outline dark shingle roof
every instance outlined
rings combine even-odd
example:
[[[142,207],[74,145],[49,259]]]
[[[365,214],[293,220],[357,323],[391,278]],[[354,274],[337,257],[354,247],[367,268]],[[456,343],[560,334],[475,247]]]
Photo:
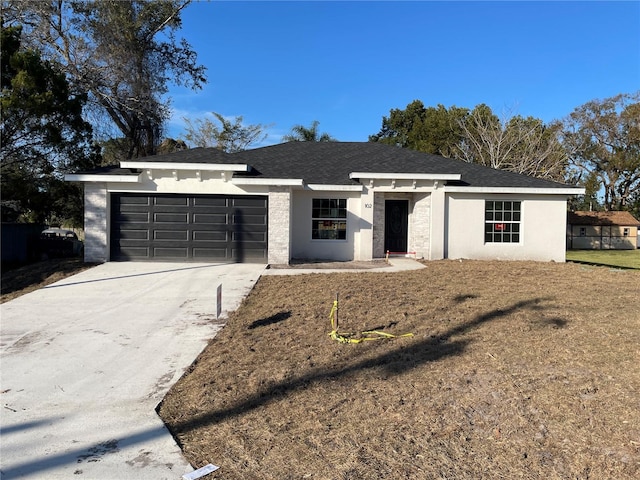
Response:
[[[248,173],[235,173],[236,176],[263,178],[283,178],[302,179],[308,184],[347,185],[358,184],[348,176],[353,172],[427,174],[461,174],[461,181],[449,181],[448,185],[460,185],[476,187],[566,188],[571,186],[559,183],[486,167],[440,156],[372,142],[289,142],[230,154],[211,148],[197,148],[168,154],[137,159],[148,162],[234,164],[246,164],[252,167]]]
[[[349,178],[351,172],[449,174],[461,174],[461,182],[447,182],[452,184],[485,187],[567,188],[565,184],[548,181],[447,158],[440,156],[372,142],[290,142],[262,148],[239,152],[230,156],[236,159],[233,163],[245,163],[250,165],[257,171],[246,174],[260,176],[266,178],[302,178],[308,184],[348,185],[357,183]]]
[[[127,168],[122,168],[117,165],[112,165],[110,166],[105,166],[96,168],[96,169],[73,172],[73,174],[79,175],[83,174],[102,175],[124,175],[122,176],[138,175],[141,171],[137,169]]]
[[[170,153],[135,159],[141,161],[147,161],[173,163],[238,163],[228,159],[231,155],[223,151],[216,148],[203,148],[200,147],[196,148],[178,151]]]

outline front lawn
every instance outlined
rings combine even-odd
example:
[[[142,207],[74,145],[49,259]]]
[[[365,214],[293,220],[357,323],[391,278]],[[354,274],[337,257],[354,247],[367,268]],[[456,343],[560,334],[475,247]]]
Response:
[[[572,263],[428,261],[424,270],[397,273],[363,272],[262,277],[249,296],[160,405],[159,412],[195,468],[211,463],[221,466],[214,478],[235,479],[368,479],[591,478],[640,479],[640,294],[640,271],[600,268]],[[379,329],[392,334],[412,332],[414,336],[343,345],[330,338],[329,311],[338,292],[341,332]]]
[[[615,267],[626,268],[640,269],[640,249],[634,250],[568,250],[566,253],[566,260],[576,262]]]

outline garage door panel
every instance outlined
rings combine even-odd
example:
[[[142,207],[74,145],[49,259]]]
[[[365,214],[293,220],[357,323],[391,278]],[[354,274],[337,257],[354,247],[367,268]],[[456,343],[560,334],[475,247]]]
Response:
[[[188,255],[188,248],[166,247],[154,247],[153,250],[153,256],[161,258],[173,258],[186,259]]]
[[[252,214],[252,215],[243,214],[241,215],[234,215],[234,224],[238,224],[246,226],[254,225],[258,225],[262,226],[266,225],[266,217],[263,215]]]
[[[145,247],[138,247],[124,246],[120,248],[122,259],[149,258],[149,249]]]
[[[197,213],[193,215],[193,223],[199,225],[205,224],[218,225],[226,225],[228,222],[228,217],[225,213],[217,214],[203,214]]]
[[[185,241],[189,241],[188,235],[188,231],[182,230],[154,230],[154,240],[166,240]]]
[[[153,197],[155,205],[162,206],[180,206],[187,207],[189,204],[189,198],[181,196],[159,196],[157,197]]]
[[[121,230],[120,238],[123,240],[149,240],[149,230],[144,229],[140,229],[132,230],[127,229],[125,230]]]
[[[261,260],[266,261],[267,257],[263,249],[257,248],[235,248],[231,251],[234,258],[239,258],[245,261],[248,260],[255,260],[253,261]]]
[[[149,219],[150,217],[149,213],[143,212],[122,212],[115,216],[115,221],[125,223],[149,223]]]
[[[199,195],[192,196],[163,194],[159,195],[139,194],[112,194],[111,260],[143,260],[164,259],[234,261],[267,261],[267,223],[268,201],[267,197]]]
[[[267,208],[267,199],[263,197],[238,197],[236,198],[231,198],[231,205],[234,207],[244,207],[263,208]]]
[[[232,232],[232,240],[235,242],[249,242],[262,243],[266,242],[267,238],[266,232]]]
[[[151,202],[151,198],[147,196],[131,195],[121,194],[119,198],[120,198],[120,205],[124,206],[132,205],[137,206],[145,205],[149,206]]]
[[[197,247],[193,249],[193,258],[198,259],[214,259],[222,261],[226,260],[230,257],[230,253],[227,248],[218,248],[220,249],[212,248],[197,248]]]
[[[210,241],[219,242],[228,242],[228,232],[224,231],[220,232],[221,231],[198,231],[193,231],[193,240],[197,242],[199,241],[202,242]]]
[[[166,223],[171,223],[183,225],[187,225],[189,215],[186,213],[177,214],[179,213],[154,213],[154,222],[159,224]]]
[[[228,197],[214,196],[207,197],[203,196],[201,197],[193,197],[193,201],[192,203],[194,207],[224,207],[224,208],[228,207]]]

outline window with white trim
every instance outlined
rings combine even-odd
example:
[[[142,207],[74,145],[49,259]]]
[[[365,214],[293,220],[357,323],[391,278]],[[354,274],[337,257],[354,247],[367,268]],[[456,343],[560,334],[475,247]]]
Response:
[[[519,243],[521,230],[521,201],[501,201],[485,200],[485,243]]]
[[[630,229],[628,228],[623,228],[623,236],[629,236],[630,232]]]
[[[333,240],[346,240],[347,199],[337,199],[319,198],[312,200],[312,239]]]

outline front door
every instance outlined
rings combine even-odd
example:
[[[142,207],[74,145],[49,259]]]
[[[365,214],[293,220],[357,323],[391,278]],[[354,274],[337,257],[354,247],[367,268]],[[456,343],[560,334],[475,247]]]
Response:
[[[408,222],[408,200],[385,200],[385,252],[407,252]]]

